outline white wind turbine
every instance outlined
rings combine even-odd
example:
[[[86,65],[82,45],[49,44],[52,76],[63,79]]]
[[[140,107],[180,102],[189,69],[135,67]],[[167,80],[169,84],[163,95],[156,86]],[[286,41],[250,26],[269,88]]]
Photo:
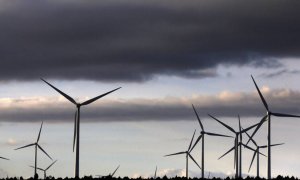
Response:
[[[239,142],[239,139],[242,140],[242,133],[244,133],[259,125],[259,123],[258,123],[247,128],[242,130],[240,124],[240,118],[238,115],[239,123],[239,131],[235,131],[233,128],[219,120],[213,116],[209,114],[208,114],[209,116],[218,122],[229,130],[236,135],[235,140],[233,148],[232,148],[222,156],[219,159],[223,157],[227,154],[233,150],[235,150],[234,159],[234,166],[236,166],[236,173],[235,177],[237,178],[241,178],[241,168],[242,163],[240,158],[240,167],[239,164],[239,152],[238,148],[240,145],[240,157],[241,155],[242,150],[241,148],[242,144],[245,148],[246,145],[241,142]],[[250,149],[248,148],[251,148],[247,146],[246,148]]]
[[[50,167],[54,165],[57,161],[57,160],[53,162],[46,168],[45,169],[37,167],[38,170],[43,171],[44,175],[44,179],[46,179],[47,175],[47,170],[51,168]],[[34,166],[30,166],[30,167],[35,168]]]
[[[34,177],[35,177],[37,173],[36,174],[37,170],[37,150],[38,148],[52,160],[52,159],[46,152],[39,144],[40,137],[43,124],[43,123],[42,121],[39,132],[37,139],[38,140],[34,143],[23,146],[15,149],[16,150],[23,149],[21,148],[26,148],[31,146],[35,146],[35,160],[34,173]]]
[[[73,150],[74,152],[74,147],[76,143],[76,153],[75,172],[75,177],[79,177],[79,153],[80,135],[80,110],[81,106],[84,106],[90,104],[95,101],[117,90],[121,88],[121,87],[115,89],[111,91],[105,93],[81,103],[76,102],[73,98],[68,95],[52,85],[45,80],[41,78],[42,82],[43,81],[59,93],[72,103],[77,107],[77,110],[75,114],[74,131],[73,146]]]
[[[219,134],[208,132],[204,130],[204,127],[196,110],[193,104],[192,106],[199,123],[201,129],[201,133],[200,135],[195,142],[191,150],[192,151],[199,141],[202,139],[202,163],[201,168],[202,166],[201,171],[202,179],[204,179],[204,159],[205,155],[204,157],[205,145],[204,141],[205,139],[205,135],[212,136],[226,137],[230,137],[232,138],[234,137],[230,136]]]
[[[260,167],[259,160],[259,156],[261,153],[260,154],[260,149],[264,149],[268,147],[269,146],[265,145],[259,146],[254,139],[252,139],[250,135],[246,132],[247,135],[252,142],[256,147],[256,150],[254,152],[251,163],[249,167],[248,173],[249,172],[250,172],[252,165],[254,161],[255,157],[257,157],[257,176],[259,179],[260,174],[259,176],[260,173],[259,168]],[[282,145],[285,143],[281,143],[277,144],[273,144],[270,146],[277,146]]]
[[[192,149],[191,149],[194,137],[196,130],[195,130],[190,143],[188,148],[187,151],[184,151],[176,153],[165,155],[165,157],[170,156],[185,154],[186,156],[186,177],[188,180],[188,160],[189,158],[193,160],[192,161],[201,169],[201,167],[199,165],[192,156],[191,153],[190,155]]]
[[[267,145],[268,151],[268,160],[267,177],[269,179],[271,179],[271,116],[284,117],[289,117],[300,118],[300,116],[296,115],[287,114],[271,112],[266,101],[258,87],[252,75],[251,76],[251,77],[259,95],[264,106],[267,112],[265,116],[264,116],[260,122],[260,123],[255,130],[251,136],[252,139],[253,137],[257,131],[266,120],[268,121],[268,141]],[[250,140],[249,138],[249,140],[248,143]]]

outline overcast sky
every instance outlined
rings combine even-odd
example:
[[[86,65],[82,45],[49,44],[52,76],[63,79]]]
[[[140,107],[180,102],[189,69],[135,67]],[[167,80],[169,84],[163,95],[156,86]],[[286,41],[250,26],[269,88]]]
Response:
[[[200,116],[212,131],[230,134],[215,122],[207,117],[208,112],[236,127],[236,114],[240,114],[245,125],[250,125],[258,122],[265,112],[250,76],[254,76],[272,111],[288,113],[300,114],[300,88],[299,84],[300,66],[300,1],[224,1],[220,0],[186,1],[169,0],[163,1],[129,0],[79,1],[34,1],[0,0],[0,126],[1,144],[0,155],[10,157],[11,162],[0,162],[0,175],[4,177],[8,176],[31,176],[32,170],[26,166],[33,164],[33,150],[12,151],[16,147],[30,143],[35,140],[41,121],[46,121],[42,139],[45,146],[59,161],[50,174],[57,176],[73,176],[74,156],[72,152],[72,136],[75,107],[47,85],[39,79],[44,78],[76,100],[81,102],[121,86],[121,89],[88,106],[82,108],[82,129],[81,175],[95,175],[111,171],[120,163],[120,176],[151,176],[157,164],[161,175],[184,175],[184,158],[161,158],[165,154],[183,150],[188,144],[193,131],[199,128],[190,104],[195,104]],[[300,144],[292,140],[294,135],[298,136],[296,127],[300,125],[300,119],[274,119],[274,140],[283,141],[287,144],[274,151],[273,175],[283,174],[300,176],[300,164],[295,159],[300,148]],[[230,175],[234,170],[232,166],[232,158],[216,161],[219,155],[231,147],[231,140],[222,142],[222,150],[214,148],[221,141],[212,137],[207,148],[207,170],[218,176]],[[245,153],[245,164],[243,168],[246,174],[252,154]],[[258,136],[262,143],[266,143],[265,128]],[[195,167],[191,166],[191,174],[198,177],[201,172]],[[40,160],[41,166],[46,166],[50,163],[46,158]],[[262,176],[265,176],[266,164],[262,164]],[[280,159],[287,150],[291,151],[285,159]],[[252,169],[249,174],[254,175],[256,171]],[[200,163],[200,154],[195,153]]]

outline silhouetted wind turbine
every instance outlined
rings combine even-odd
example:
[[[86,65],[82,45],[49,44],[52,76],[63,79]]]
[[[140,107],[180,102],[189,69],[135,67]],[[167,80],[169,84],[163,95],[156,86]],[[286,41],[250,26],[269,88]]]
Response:
[[[120,166],[119,164],[118,167],[113,171],[115,172],[108,174],[110,175],[104,176],[100,175],[96,175],[96,176],[101,177],[113,177],[119,168]]]
[[[267,112],[266,116],[264,116],[260,123],[260,124],[255,130],[251,136],[251,138],[252,138],[260,127],[265,121],[266,118],[268,121],[268,145],[267,143],[268,151],[268,171],[267,178],[270,179],[271,179],[271,115],[279,117],[293,117],[300,118],[300,116],[296,115],[286,114],[281,113],[277,113],[271,112],[266,101],[263,96],[258,87],[252,75],[251,76],[251,77],[254,83],[258,93],[261,99]]]
[[[245,129],[241,130],[240,121],[240,119],[238,115],[239,121],[239,131],[235,131],[233,128],[222,122],[213,116],[209,114],[208,114],[209,116],[221,124],[229,130],[234,133],[236,137],[235,138],[234,147],[232,148],[222,156],[219,159],[221,158],[233,150],[235,150],[234,163],[234,164],[236,167],[236,178],[242,177],[241,176],[241,167],[239,170],[238,151],[238,146],[242,145],[245,146],[245,144],[240,144],[238,138],[239,140],[239,136],[241,141],[241,134],[246,132],[255,127],[259,125],[259,123],[256,124],[249,127]],[[240,163],[241,165],[241,161],[240,159]],[[241,151],[241,146],[240,149]],[[239,172],[240,169],[240,174]],[[248,146],[247,147],[248,149]],[[241,153],[240,154],[241,156]]]
[[[192,159],[193,162],[201,169],[201,168],[195,160],[191,155],[192,154],[190,154],[193,141],[196,130],[195,130],[190,143],[187,151],[184,151],[176,153],[165,155],[165,157],[170,156],[178,155],[182,154],[186,154],[186,177],[188,180],[188,158]]]
[[[34,143],[23,146],[16,149],[14,150],[17,150],[28,147],[33,146],[35,146],[35,160],[34,173],[34,177],[35,177],[37,169],[37,150],[38,148],[52,160],[52,159],[46,152],[38,143],[39,143],[40,136],[42,128],[43,122],[42,122],[40,127],[39,134],[38,133],[37,141]]]
[[[254,152],[256,151],[256,150],[252,148],[241,142],[239,142],[237,147],[236,146],[236,145],[230,149],[224,154],[217,159],[219,159],[223,158],[225,156],[236,148],[239,147],[240,147],[240,151],[241,151],[241,147],[243,146],[248,149]],[[241,156],[242,154],[240,153],[240,157],[236,156],[235,155],[235,160],[237,159],[241,160],[239,162],[239,178],[243,177],[242,176],[242,168],[241,170],[242,164],[242,156]],[[264,156],[265,156],[264,154],[260,153],[258,154],[260,154]]]
[[[75,173],[75,177],[79,177],[79,154],[80,128],[80,107],[86,105],[90,104],[95,101],[117,90],[121,88],[121,87],[115,89],[111,91],[107,92],[103,94],[88,100],[82,103],[80,103],[76,102],[73,98],[61,91],[45,80],[41,78],[42,82],[43,81],[59,93],[72,103],[77,107],[77,110],[75,114],[74,130],[73,147],[73,153],[74,151],[74,147],[76,143],[76,156]],[[76,138],[76,142],[75,144],[75,140]]]
[[[206,132],[197,112],[193,104],[192,106],[194,111],[200,125],[201,130],[201,134],[200,135],[195,142],[191,150],[191,152],[200,140],[202,137],[202,163],[201,167],[202,167],[201,169],[202,179],[206,178],[204,176],[204,153],[205,147],[204,149],[205,142],[204,144],[205,135],[214,136],[226,137],[230,137],[232,138],[234,137],[230,136],[219,134],[208,132]]]
[[[154,175],[154,178],[152,179],[156,179],[157,171],[157,165],[156,167]]]
[[[45,180],[47,176],[46,172],[51,166],[57,162],[57,160],[53,162],[45,169],[44,169],[37,167],[38,170],[40,170],[44,172],[44,178]],[[30,167],[35,168],[34,166],[30,166]]]
[[[256,150],[254,152],[250,166],[248,172],[250,172],[250,170],[254,161],[255,157],[256,155],[257,157],[257,177],[259,177],[259,159],[260,149],[263,149],[269,147],[266,145],[261,146],[257,145],[256,141],[246,132],[246,133],[249,138],[253,143],[256,147]],[[270,146],[277,146],[282,145],[285,143],[281,143],[277,144],[273,144]]]

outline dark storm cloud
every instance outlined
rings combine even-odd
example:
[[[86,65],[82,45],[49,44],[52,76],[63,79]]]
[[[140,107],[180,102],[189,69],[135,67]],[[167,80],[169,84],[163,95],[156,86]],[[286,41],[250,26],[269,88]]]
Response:
[[[104,122],[127,121],[167,121],[190,120],[197,120],[190,104],[194,103],[201,117],[207,117],[207,112],[220,117],[231,117],[236,118],[238,113],[243,117],[260,117],[265,115],[265,110],[256,92],[250,93],[231,93],[225,91],[214,96],[200,95],[184,98],[172,97],[157,99],[152,99],[108,100],[85,107],[81,107],[82,122]],[[0,120],[8,122],[29,122],[45,120],[52,122],[74,122],[75,108],[71,103],[59,100],[58,98],[51,99],[39,98],[31,99],[0,99]],[[263,92],[267,100],[272,111],[277,112],[300,114],[299,102],[300,96],[300,92],[284,89],[271,91],[267,88],[263,88]]]
[[[300,57],[300,23],[298,23],[300,16],[300,1],[218,1],[214,0],[204,1],[178,1],[174,0],[160,1],[114,1],[24,1],[2,0],[0,10],[0,80],[36,80],[40,77],[75,80],[76,79],[84,79],[104,81],[143,81],[148,80],[158,75],[169,75],[190,78],[198,78],[217,75],[215,68],[220,64],[229,65],[251,65],[255,66],[270,65],[274,66],[279,65],[276,59],[286,57]]]

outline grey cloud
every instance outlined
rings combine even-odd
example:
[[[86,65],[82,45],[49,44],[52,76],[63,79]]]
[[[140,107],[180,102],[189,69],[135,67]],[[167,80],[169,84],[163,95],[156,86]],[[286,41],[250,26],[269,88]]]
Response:
[[[191,106],[192,102],[196,107],[201,117],[207,117],[207,112],[219,117],[231,117],[236,118],[238,113],[243,117],[260,117],[265,115],[265,110],[256,92],[250,93],[237,93],[223,92],[213,96],[201,95],[190,97],[181,98],[175,97],[170,97],[159,99],[139,99],[105,100],[100,103],[96,103],[87,107],[82,107],[81,112],[82,122],[103,122],[126,121],[161,121],[196,120],[195,116]],[[0,117],[1,121],[14,122],[28,122],[46,120],[50,122],[74,122],[75,107],[71,104],[67,102],[59,102],[55,100],[31,101],[13,101],[9,105],[0,99]],[[273,112],[279,112],[296,114],[300,114],[300,92],[284,89],[271,91],[265,90],[262,92],[269,103],[269,106]]]
[[[300,2],[296,1],[286,2],[277,0],[265,2],[252,0],[243,2],[214,0],[210,1],[179,1],[175,0],[159,1],[143,1],[137,0],[119,1],[115,0],[105,1],[25,1],[5,0],[0,2],[2,7],[0,7],[0,57],[1,61],[0,72],[0,80],[36,80],[40,77],[74,80],[79,79],[84,79],[100,81],[119,81],[140,82],[148,80],[159,75],[177,76],[187,78],[199,78],[217,76],[216,67],[221,64],[228,65],[276,66],[280,66],[276,59],[287,57],[299,57],[300,37],[299,33],[300,25],[297,21],[300,17]]]
[[[284,75],[295,75],[300,74],[300,70],[293,70],[283,69],[275,72],[269,73],[264,73],[260,75],[261,77],[270,78],[278,77]]]

